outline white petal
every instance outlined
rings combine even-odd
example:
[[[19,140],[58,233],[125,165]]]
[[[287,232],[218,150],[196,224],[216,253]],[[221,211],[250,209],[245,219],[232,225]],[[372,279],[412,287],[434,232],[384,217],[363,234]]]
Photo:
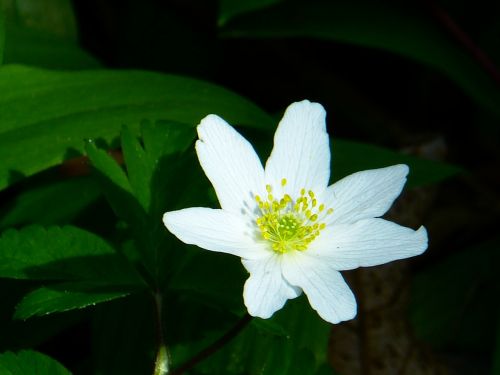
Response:
[[[282,257],[276,254],[272,254],[268,257],[261,260],[242,260],[243,265],[250,272],[250,276],[245,284],[243,293],[244,301],[250,315],[266,319],[272,316],[277,310],[281,309],[287,300],[298,296],[302,293],[300,289],[292,286],[282,277],[281,264]]]
[[[334,324],[354,318],[357,310],[355,298],[352,292],[340,273],[331,267],[328,263],[316,258],[307,256],[307,251],[286,254],[283,263],[283,270],[285,278],[293,285],[300,287],[307,296],[310,304],[324,320]]]
[[[264,171],[261,163],[251,144],[221,118],[215,115],[209,115],[203,119],[197,129],[198,131],[199,139],[196,143],[196,149],[201,166],[214,187],[220,204],[223,209],[235,213],[239,213],[243,210],[252,211],[255,206],[254,195],[259,194],[264,187]]]
[[[279,186],[282,178],[287,178],[287,193],[293,197],[298,195],[300,188],[311,189],[317,193],[322,192],[328,184],[330,173],[330,157],[329,140],[325,120],[326,113],[321,104],[304,101],[291,104],[287,109],[276,131],[274,139],[274,147],[265,167],[266,182],[274,186]]]
[[[377,217],[381,216],[386,213],[394,201],[400,194],[406,181],[406,177],[409,170],[408,166],[400,164],[384,168],[363,171],[352,174],[342,179],[329,187],[325,193],[323,202],[326,207],[333,208],[333,214],[327,217],[326,223],[352,223],[361,219]]]
[[[307,255],[314,257],[319,260],[327,261],[332,267],[338,270],[347,270],[359,267],[372,266],[419,255],[426,250],[428,243],[427,233],[425,227],[420,227],[417,231],[379,218],[360,220],[353,224],[342,224],[329,226],[310,244],[310,248],[306,251]]]
[[[163,217],[163,221],[168,230],[183,242],[187,244],[195,245],[208,250],[236,255],[244,258],[255,259],[266,256],[270,252],[263,245],[255,240],[255,229],[250,221],[245,220],[244,217],[227,212],[223,210],[217,209],[194,207],[165,213]]]

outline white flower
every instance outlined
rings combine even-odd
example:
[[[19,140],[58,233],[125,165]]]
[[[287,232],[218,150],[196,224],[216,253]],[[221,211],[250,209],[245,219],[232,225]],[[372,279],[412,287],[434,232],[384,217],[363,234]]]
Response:
[[[406,164],[355,173],[329,186],[330,168],[329,140],[325,123],[325,112],[322,105],[305,100],[289,106],[275,133],[273,150],[264,169],[251,144],[216,114],[205,117],[197,128],[199,139],[196,143],[196,149],[201,166],[215,189],[221,209],[195,207],[165,213],[163,220],[168,230],[182,241],[205,249],[239,256],[250,275],[244,286],[244,301],[249,313],[254,316],[268,318],[289,300],[305,292],[311,305],[325,321],[336,323],[354,318],[356,314],[356,301],[350,289],[339,272],[363,266],[372,266],[421,254],[427,247],[427,233],[423,226],[416,231],[379,218],[387,211],[401,192],[408,173]]]

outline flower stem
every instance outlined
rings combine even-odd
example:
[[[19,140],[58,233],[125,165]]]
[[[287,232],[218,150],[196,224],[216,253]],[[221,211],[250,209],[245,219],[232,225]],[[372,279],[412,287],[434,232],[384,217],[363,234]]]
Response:
[[[152,375],[168,375],[170,372],[170,358],[167,347],[163,345],[159,347],[157,354],[155,363],[154,374]]]
[[[199,363],[213,354],[220,349],[231,340],[241,332],[248,324],[251,320],[251,316],[249,314],[245,314],[236,324],[221,337],[211,345],[201,351],[176,369],[171,372],[171,375],[181,375],[185,372],[189,370]]]
[[[154,296],[156,315],[156,320],[158,348],[155,363],[154,371],[153,375],[169,375],[171,368],[171,361],[170,354],[167,347],[165,343],[163,330],[162,317],[162,297],[160,292],[156,291],[153,296]]]

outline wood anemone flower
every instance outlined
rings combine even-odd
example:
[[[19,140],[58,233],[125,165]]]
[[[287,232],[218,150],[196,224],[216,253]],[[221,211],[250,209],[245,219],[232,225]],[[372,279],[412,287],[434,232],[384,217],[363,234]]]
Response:
[[[389,208],[402,191],[409,169],[405,164],[354,173],[329,186],[330,170],[330,150],[325,121],[326,112],[321,105],[305,100],[289,105],[275,133],[273,150],[264,168],[251,144],[221,118],[215,115],[206,116],[197,127],[199,139],[196,143],[196,150],[201,166],[215,189],[221,209],[195,207],[165,213],[163,219],[168,230],[185,243],[196,245],[204,249],[239,256],[250,275],[245,284],[243,293],[245,305],[252,316],[268,318],[285,305],[286,301],[305,293],[311,305],[325,321],[336,323],[354,318],[356,314],[356,302],[353,294],[339,271],[365,266],[373,266],[421,254],[427,247],[427,233],[424,227],[414,230],[380,218]]]

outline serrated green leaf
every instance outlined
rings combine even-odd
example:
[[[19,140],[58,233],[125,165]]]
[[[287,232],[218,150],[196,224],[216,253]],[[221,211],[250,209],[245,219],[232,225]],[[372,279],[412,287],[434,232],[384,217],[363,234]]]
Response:
[[[126,192],[132,194],[132,188],[125,172],[113,158],[105,151],[97,148],[92,140],[87,140],[85,148],[87,155],[95,168],[104,176],[109,179],[112,184],[120,188]]]
[[[0,354],[0,373],[3,375],[71,375],[71,373],[59,363],[55,360],[41,353],[30,350],[24,350],[17,353],[9,352]]]
[[[45,228],[38,226],[32,226],[19,230],[7,230],[0,236],[0,277],[19,279],[38,280],[90,280],[115,284],[122,284],[141,285],[140,279],[131,267],[108,243],[98,236],[84,230],[70,226]]]
[[[332,176],[334,180],[338,180],[343,177],[352,173],[368,169],[379,168],[397,164],[407,164],[410,168],[410,173],[408,179],[408,186],[412,187],[426,185],[438,182],[463,171],[463,170],[456,166],[440,162],[425,159],[392,151],[378,146],[338,139],[331,140],[332,146]]]
[[[192,167],[199,164],[191,148],[196,134],[194,129],[185,127],[175,122],[162,122],[160,123],[143,123],[141,127],[142,139],[146,158],[150,167],[145,170],[149,173],[142,173],[143,180],[137,182],[143,184],[143,189],[150,189],[150,203],[148,207],[148,212],[154,222],[160,222],[164,212],[173,208],[184,200],[189,199],[196,194],[192,189],[196,190],[196,184],[193,180],[199,179],[198,169]],[[141,177],[140,171],[135,172]]]
[[[174,252],[171,245],[171,239],[167,234],[162,222],[162,216],[165,211],[178,203],[190,190],[178,183],[180,178],[187,182],[191,170],[186,163],[192,163],[192,158],[188,155],[178,153],[184,150],[191,144],[194,137],[194,130],[179,123],[167,122],[157,123],[143,122],[140,129],[144,133],[143,140],[144,146],[126,126],[122,132],[122,147],[127,174],[111,157],[91,144],[87,144],[88,156],[99,173],[105,195],[116,214],[128,224],[130,238],[135,241],[128,254],[134,259],[139,260],[149,270],[153,280],[162,285],[160,278],[166,276],[173,268],[168,260]]]
[[[477,62],[472,55],[451,39],[421,7],[404,5],[395,2],[347,1],[330,1],[326,0],[312,1],[297,0],[299,1],[285,1],[265,10],[239,17],[228,23],[221,34],[230,37],[279,37],[309,37],[337,41],[371,48],[382,49],[408,58],[439,71],[453,81],[482,106],[500,117],[500,90],[495,82]]]
[[[208,113],[217,113],[229,121],[246,125],[265,128],[274,123],[269,116],[249,101],[223,88],[204,82],[183,77],[150,72],[101,70],[73,72],[58,72],[19,66],[2,66],[0,70],[0,125],[0,188],[4,188],[22,177],[31,175],[61,162],[70,156],[69,150],[81,152],[83,148],[83,139],[102,139],[109,142],[117,137],[123,124],[127,124],[133,132],[138,132],[138,125],[142,119],[174,121],[193,128]]]
[[[150,184],[155,164],[149,160],[142,146],[139,141],[131,131],[126,127],[124,127],[121,134],[121,143],[129,182],[135,196],[146,212],[148,211],[151,201],[151,188]]]
[[[141,131],[144,147],[151,161],[155,163],[163,157],[178,152],[184,152],[192,143],[195,136],[195,132],[194,129],[186,128],[183,124],[171,121],[160,121],[154,122],[146,121],[141,124]]]
[[[107,199],[117,216],[125,220],[130,224],[141,230],[145,228],[147,220],[146,213],[134,196],[132,187],[125,172],[117,162],[105,151],[97,148],[92,141],[86,143],[86,152],[93,166],[97,171],[99,180],[101,183],[102,189]]]
[[[158,209],[165,210],[165,204],[159,208],[154,196],[166,195],[167,186],[174,178],[180,176],[172,173],[179,157],[171,158],[172,154],[186,149],[192,143],[195,134],[193,130],[181,124],[168,122],[159,123],[143,122],[141,126],[141,131],[144,147],[129,129],[125,127],[122,132],[122,148],[129,181],[134,194],[141,204],[145,211],[151,213],[152,209]],[[152,207],[153,202],[156,207]]]
[[[57,312],[63,312],[76,309],[80,309],[127,296],[135,290],[133,289],[124,287],[120,287],[105,285],[93,282],[74,282],[51,285],[39,288],[26,295],[16,307],[14,319],[27,319],[33,316],[42,316]]]
[[[27,190],[21,193],[13,200],[11,208],[0,218],[0,228],[37,223],[43,225],[51,225],[64,223],[71,220],[86,207],[97,199],[101,194],[95,179],[88,177],[79,177],[60,181],[53,182]]]

